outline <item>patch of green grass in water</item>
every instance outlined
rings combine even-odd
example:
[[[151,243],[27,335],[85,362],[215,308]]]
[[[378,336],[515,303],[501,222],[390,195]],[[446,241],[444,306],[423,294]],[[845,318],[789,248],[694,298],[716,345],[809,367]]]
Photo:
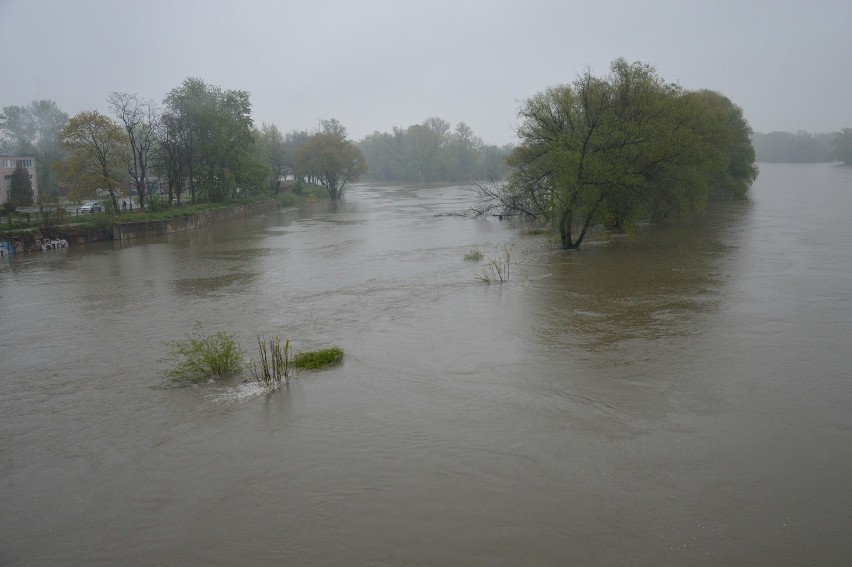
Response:
[[[293,364],[298,368],[309,370],[322,369],[339,363],[343,360],[344,353],[342,349],[338,347],[332,347],[315,351],[303,352],[296,354],[293,360]]]

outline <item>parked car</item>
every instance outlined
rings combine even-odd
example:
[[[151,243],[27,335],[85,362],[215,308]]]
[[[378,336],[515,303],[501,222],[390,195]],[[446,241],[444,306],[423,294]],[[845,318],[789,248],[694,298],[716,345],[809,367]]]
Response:
[[[86,201],[79,209],[80,213],[89,213],[104,212],[104,207],[100,202],[96,201]]]

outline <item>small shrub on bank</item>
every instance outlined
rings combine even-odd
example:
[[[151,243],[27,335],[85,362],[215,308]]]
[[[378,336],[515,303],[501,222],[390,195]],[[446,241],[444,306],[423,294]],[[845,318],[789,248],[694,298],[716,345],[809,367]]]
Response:
[[[146,199],[145,206],[147,213],[154,213],[162,210],[166,208],[166,204],[162,197],[155,195],[149,195],[148,199]]]
[[[95,230],[100,230],[105,231],[112,239],[114,232],[114,217],[110,215],[100,214],[95,215],[89,215],[81,224]]]
[[[342,349],[338,347],[332,347],[330,348],[296,354],[293,360],[295,367],[307,370],[312,370],[324,368],[337,364],[343,359],[344,354]]]
[[[297,206],[306,200],[301,196],[291,192],[281,194],[278,198],[280,203],[280,206],[285,207],[292,207]]]
[[[207,380],[225,377],[239,372],[243,362],[243,354],[234,336],[221,331],[213,335],[205,336],[200,323],[196,323],[191,334],[187,334],[186,339],[167,342],[168,354],[164,360],[173,363],[174,367],[166,371],[166,376],[178,382],[198,383]]]
[[[282,185],[282,190],[278,197],[283,200],[285,206],[292,206],[307,202],[312,202],[328,198],[328,193],[322,186],[315,184],[307,183],[302,180],[290,181]]]

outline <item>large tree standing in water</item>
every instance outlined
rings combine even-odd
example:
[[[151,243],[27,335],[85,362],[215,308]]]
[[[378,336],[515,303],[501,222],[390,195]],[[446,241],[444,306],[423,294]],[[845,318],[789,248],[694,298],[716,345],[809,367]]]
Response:
[[[712,184],[731,177],[745,188],[754,180],[753,154],[732,141],[730,109],[710,95],[700,96],[663,81],[649,65],[615,60],[607,77],[595,77],[588,70],[571,84],[550,88],[526,101],[520,111],[519,143],[507,160],[512,169],[507,184],[480,186],[480,213],[517,211],[546,220],[559,235],[562,249],[579,248],[592,224],[602,223],[617,230],[641,217],[659,222],[671,214],[700,210],[708,198]],[[733,165],[732,154],[745,155],[748,163]]]
[[[367,171],[367,165],[362,153],[347,137],[347,130],[335,119],[321,121],[321,130],[302,141],[295,150],[294,162],[297,175],[318,181],[327,191],[332,202],[341,198],[348,184],[357,181],[360,176]]]

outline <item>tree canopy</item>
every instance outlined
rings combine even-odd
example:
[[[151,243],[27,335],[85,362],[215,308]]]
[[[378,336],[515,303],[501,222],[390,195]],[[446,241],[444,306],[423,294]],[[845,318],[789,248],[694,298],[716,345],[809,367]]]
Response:
[[[321,130],[298,143],[294,155],[294,167],[297,175],[318,181],[327,191],[331,200],[337,200],[342,196],[348,184],[357,181],[359,177],[367,171],[367,165],[361,150],[347,139],[347,130],[335,119],[321,121]]]
[[[182,189],[188,186],[193,204],[197,200],[199,190],[211,201],[218,202],[236,193],[237,188],[255,189],[259,178],[255,166],[253,124],[249,92],[237,90],[225,90],[209,85],[199,78],[188,78],[164,98],[162,141],[171,148],[170,179]]]
[[[852,165],[852,128],[844,128],[836,135],[832,143],[833,154],[838,160],[848,165]]]
[[[138,195],[141,209],[145,207],[145,199],[147,192],[147,179],[149,170],[152,164],[157,147],[157,125],[159,118],[158,110],[153,101],[141,98],[135,94],[112,92],[107,99],[110,107],[124,129],[126,134],[130,153],[126,157],[126,170],[134,185]]]
[[[478,179],[503,179],[507,170],[504,159],[508,151],[503,148],[486,145],[465,122],[459,122],[453,131],[447,121],[437,117],[432,117],[420,123],[404,128],[395,127],[391,133],[377,131],[367,136],[358,143],[369,166],[369,178],[382,181],[402,181],[425,182],[448,181],[470,181]]]
[[[30,206],[34,204],[34,193],[32,187],[32,182],[28,170],[19,165],[13,172],[10,184],[10,191],[6,205],[6,210],[14,210],[18,207],[25,206]]]
[[[96,111],[84,111],[72,117],[59,136],[67,155],[61,166],[63,176],[74,184],[70,196],[79,200],[97,195],[97,190],[106,191],[111,199],[113,210],[119,211],[117,197],[125,193],[124,182],[127,178],[126,161],[129,149],[125,132],[112,120]]]
[[[282,180],[292,171],[292,158],[290,149],[284,136],[275,125],[262,124],[261,128],[254,131],[258,161],[267,167],[269,174],[269,186],[273,194],[279,194]]]
[[[834,160],[832,148],[832,142],[837,133],[811,133],[802,130],[794,133],[777,131],[766,133],[754,133],[752,139],[757,161],[763,162],[786,163],[807,163],[830,162]]]
[[[595,77],[588,70],[571,84],[552,87],[524,102],[520,111],[519,143],[507,160],[512,169],[506,184],[480,187],[480,212],[521,212],[547,221],[559,234],[561,246],[567,250],[579,247],[592,224],[601,223],[618,230],[642,217],[658,223],[670,215],[698,211],[703,207],[715,186],[722,195],[742,196],[756,176],[754,156],[749,139],[751,131],[738,108],[722,95],[708,91],[690,92],[663,80],[650,65],[616,59],[605,77]]]

